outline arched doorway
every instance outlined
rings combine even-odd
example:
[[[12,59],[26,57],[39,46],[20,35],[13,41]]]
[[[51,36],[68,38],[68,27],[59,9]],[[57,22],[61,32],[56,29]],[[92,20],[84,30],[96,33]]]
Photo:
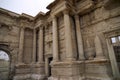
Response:
[[[8,54],[8,53],[3,50],[0,50],[0,80],[9,80],[10,68],[10,58]]]

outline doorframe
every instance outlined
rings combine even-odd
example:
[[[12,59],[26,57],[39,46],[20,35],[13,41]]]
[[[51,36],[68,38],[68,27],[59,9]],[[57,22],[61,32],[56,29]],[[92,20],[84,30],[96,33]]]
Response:
[[[106,40],[108,51],[110,61],[113,74],[113,77],[116,78],[120,78],[120,74],[117,62],[115,54],[113,47],[113,45],[111,41],[111,38],[116,36],[120,35],[120,28],[117,29],[113,30],[112,30],[105,32],[104,32]]]
[[[53,57],[52,54],[46,54],[45,57],[45,73],[48,78],[49,76],[50,73],[49,72],[49,58]]]
[[[6,53],[9,57],[9,74],[8,78],[11,79],[12,79],[13,75],[12,73],[13,73],[11,69],[13,68],[11,68],[12,66],[12,60],[11,49],[9,47],[8,42],[7,44],[3,43],[0,43],[0,50],[5,51],[3,52],[7,52]]]

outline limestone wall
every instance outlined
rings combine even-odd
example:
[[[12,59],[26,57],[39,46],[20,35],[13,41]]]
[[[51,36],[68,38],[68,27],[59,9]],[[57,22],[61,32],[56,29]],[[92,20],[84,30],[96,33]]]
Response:
[[[25,33],[24,38],[25,36],[24,43],[24,50],[23,54],[24,56],[23,55],[24,59],[24,63],[29,64],[32,62],[32,58],[33,50],[33,30],[29,29],[25,29]]]
[[[0,60],[0,80],[8,80],[9,72],[9,61]]]

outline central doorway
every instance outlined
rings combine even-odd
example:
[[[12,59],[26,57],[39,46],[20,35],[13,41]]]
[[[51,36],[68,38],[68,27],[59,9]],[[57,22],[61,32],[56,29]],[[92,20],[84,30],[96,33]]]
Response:
[[[49,57],[48,60],[48,70],[49,74],[48,72],[48,77],[52,76],[51,75],[51,65],[50,64],[53,59],[53,57]]]
[[[0,80],[9,80],[10,70],[10,60],[9,56],[5,51],[1,50],[0,51]]]

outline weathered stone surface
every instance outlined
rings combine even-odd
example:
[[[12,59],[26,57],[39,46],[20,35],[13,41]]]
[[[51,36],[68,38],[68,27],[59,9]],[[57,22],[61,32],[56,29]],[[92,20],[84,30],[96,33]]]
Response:
[[[45,14],[41,12],[34,17],[23,13],[22,15],[0,8],[0,50],[6,51],[10,58],[10,66],[9,77],[14,80],[115,80],[120,79],[120,63],[119,59],[120,51],[119,53],[120,47],[120,1],[118,0],[56,0],[46,7],[51,11]],[[114,41],[111,40],[114,39]]]

